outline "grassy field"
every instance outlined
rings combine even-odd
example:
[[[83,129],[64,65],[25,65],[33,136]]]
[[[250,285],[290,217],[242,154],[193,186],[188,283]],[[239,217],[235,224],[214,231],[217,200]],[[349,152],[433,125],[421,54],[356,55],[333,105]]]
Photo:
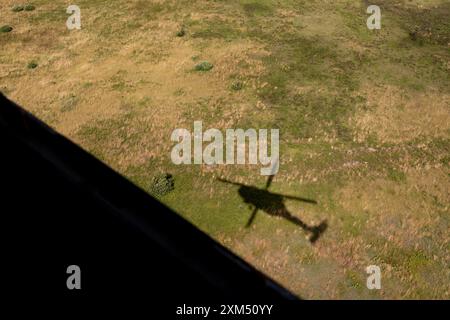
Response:
[[[10,25],[13,31],[0,33],[0,90],[21,105],[149,192],[152,179],[157,173],[171,173],[175,181],[175,190],[159,199],[187,219],[301,297],[313,299],[349,299],[450,298],[450,2],[446,0],[378,0],[374,2],[351,0],[177,0],[79,0],[74,3],[81,8],[82,30],[69,31],[66,27],[68,1],[34,0],[35,11],[13,11],[16,1],[2,0],[0,4],[0,26]],[[259,211],[251,228],[246,229],[245,225],[252,211],[240,198],[237,187],[219,182],[218,176],[263,188],[265,181],[257,166],[176,166],[170,161],[171,133],[175,128],[191,128],[195,120],[202,120],[205,128],[280,128],[280,170],[269,190],[317,200],[317,205],[286,200],[288,210],[311,226],[327,220],[328,228],[313,246],[300,227]],[[382,272],[382,290],[367,290],[365,267],[378,264]],[[368,30],[366,9],[369,4],[378,4],[382,11],[382,30]],[[193,68],[201,61],[209,61],[215,66],[210,71],[198,72]]]

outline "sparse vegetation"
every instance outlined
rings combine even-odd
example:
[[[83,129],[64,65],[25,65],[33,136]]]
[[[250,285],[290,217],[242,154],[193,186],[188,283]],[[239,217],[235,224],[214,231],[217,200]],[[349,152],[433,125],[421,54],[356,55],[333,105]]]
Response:
[[[243,89],[244,85],[243,82],[239,81],[234,81],[231,86],[232,90],[238,91],[242,89]]]
[[[12,9],[13,12],[20,12],[24,10],[24,6],[20,5],[15,5]]]
[[[33,11],[35,10],[35,6],[31,4],[27,4],[27,6],[26,4],[24,8],[25,10],[26,11]]]
[[[11,23],[19,31],[1,37],[0,88],[7,88],[8,96],[44,120],[178,212],[184,217],[303,298],[351,298],[376,299],[420,298],[449,299],[449,235],[450,99],[450,4],[443,0],[423,1],[377,0],[382,12],[382,30],[367,30],[366,1],[306,1],[276,0],[200,1],[114,1],[114,5],[88,0],[83,2],[83,33],[67,35],[65,7],[58,2],[43,0],[36,3],[40,9],[30,14],[14,13],[10,6],[0,5],[3,24]],[[281,150],[280,173],[274,178],[271,191],[315,199],[318,205],[309,205],[286,200],[286,207],[310,226],[328,219],[328,228],[313,247],[298,228],[283,220],[259,213],[250,230],[244,227],[252,211],[242,201],[237,188],[217,182],[217,176],[263,188],[267,179],[260,176],[257,166],[176,166],[170,161],[171,133],[175,128],[190,128],[195,120],[202,120],[205,128],[280,128]],[[382,268],[382,290],[367,291],[365,287],[365,268],[372,263]],[[32,58],[44,66],[33,72],[23,69]],[[169,172],[173,175],[154,176],[156,172]]]
[[[77,104],[79,99],[73,94],[70,94],[69,96],[65,98],[63,104],[61,108],[61,112],[68,112],[74,110]]]
[[[186,32],[185,32],[184,28],[182,28],[178,31],[177,31],[176,35],[177,37],[181,37],[185,36]]]
[[[28,4],[24,5],[17,5],[13,6],[12,11],[15,12],[29,11],[33,11],[35,10],[35,6],[31,4]]]

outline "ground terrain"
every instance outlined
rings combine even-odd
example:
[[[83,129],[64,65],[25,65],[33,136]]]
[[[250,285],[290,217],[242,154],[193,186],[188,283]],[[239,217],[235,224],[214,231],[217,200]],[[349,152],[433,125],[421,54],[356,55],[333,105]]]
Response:
[[[352,0],[230,0],[226,1],[188,0],[78,0],[72,3],[56,0],[35,0],[35,11],[12,12],[18,1],[0,0],[0,24],[14,27],[10,33],[0,33],[0,91],[149,192],[151,178],[157,173],[171,173],[175,180],[175,190],[159,200],[304,299],[450,298],[450,1],[380,0],[371,2]],[[317,205],[286,200],[288,210],[312,226],[326,219],[329,227],[313,246],[301,229],[285,220],[259,212],[251,228],[244,228],[252,209],[242,202],[235,187],[217,181],[218,176],[263,188],[265,181],[257,166],[174,166],[170,159],[170,133],[177,128],[192,128],[194,120],[202,120],[205,128],[280,128],[281,169],[272,182],[271,191],[316,199]],[[66,8],[70,3],[81,7],[82,30],[69,31],[66,27]],[[365,267],[378,264],[382,271],[382,290],[367,290]],[[382,11],[382,30],[367,30],[368,4],[378,4]],[[215,66],[208,72],[195,72],[194,66],[205,59]],[[180,30],[186,31],[183,37],[176,36]]]

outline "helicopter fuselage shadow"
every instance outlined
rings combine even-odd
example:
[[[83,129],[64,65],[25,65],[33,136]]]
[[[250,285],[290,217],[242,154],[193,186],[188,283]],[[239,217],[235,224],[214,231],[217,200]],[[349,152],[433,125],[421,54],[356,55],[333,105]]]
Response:
[[[323,232],[327,229],[328,225],[326,221],[323,221],[319,226],[310,226],[297,217],[291,214],[286,207],[284,200],[284,196],[264,190],[248,186],[240,186],[238,192],[244,202],[252,206],[257,210],[260,210],[272,216],[276,216],[281,217],[301,227],[305,231],[311,234],[309,239],[312,244],[317,241]],[[302,199],[302,201],[315,204],[315,200]]]
[[[306,232],[310,234],[309,239],[311,243],[315,243],[325,231],[327,229],[328,225],[326,220],[322,221],[318,226],[310,226],[297,217],[291,214],[288,210],[285,204],[285,199],[289,199],[314,204],[318,203],[314,200],[271,192],[267,190],[271,184],[274,176],[270,176],[266,184],[265,189],[260,189],[252,186],[248,186],[241,183],[233,182],[223,179],[218,179],[219,181],[239,186],[238,192],[245,203],[253,207],[253,212],[246,226],[249,227],[252,223],[258,211],[259,210],[263,211],[269,215],[281,217],[301,227]]]

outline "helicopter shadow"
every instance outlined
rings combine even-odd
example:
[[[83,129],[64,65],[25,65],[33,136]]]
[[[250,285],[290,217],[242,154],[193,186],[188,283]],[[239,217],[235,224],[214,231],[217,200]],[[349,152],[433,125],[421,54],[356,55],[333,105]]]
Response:
[[[285,204],[285,199],[295,200],[311,204],[318,204],[315,200],[276,193],[268,191],[274,176],[269,176],[268,180],[264,189],[257,188],[253,186],[250,186],[220,178],[218,180],[222,182],[239,186],[238,192],[245,203],[253,207],[253,211],[246,225],[247,228],[250,227],[254,220],[258,211],[260,210],[271,216],[276,216],[281,217],[296,225],[300,226],[305,232],[309,233],[309,241],[314,244],[326,230],[328,225],[326,220],[322,221],[318,226],[310,226],[297,217],[291,214],[288,210]]]

